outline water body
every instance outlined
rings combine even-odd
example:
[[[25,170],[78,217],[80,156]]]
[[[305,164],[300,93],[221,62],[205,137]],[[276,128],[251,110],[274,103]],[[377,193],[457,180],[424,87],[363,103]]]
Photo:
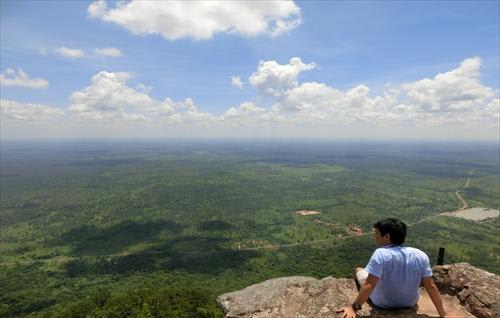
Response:
[[[445,212],[440,215],[459,217],[475,221],[480,221],[493,218],[496,218],[500,216],[500,211],[495,209],[486,208],[480,207],[472,208],[458,210],[451,212]]]

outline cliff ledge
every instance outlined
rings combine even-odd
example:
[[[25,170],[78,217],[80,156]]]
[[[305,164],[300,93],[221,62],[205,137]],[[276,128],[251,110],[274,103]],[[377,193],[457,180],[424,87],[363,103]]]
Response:
[[[217,302],[224,312],[226,318],[304,318],[341,317],[334,310],[351,304],[358,293],[353,279],[327,277],[320,280],[308,277],[294,276],[271,279],[258,284],[252,285],[241,290],[221,295],[217,298]],[[465,263],[456,264],[433,267],[434,278],[439,288],[447,310],[457,317],[470,317],[489,318],[500,317],[500,277]],[[382,310],[373,308],[364,303],[363,309],[359,311],[359,316],[366,317],[396,317],[405,318],[416,317],[420,318],[433,317],[439,317],[426,292],[422,289],[422,295],[417,309],[391,310]]]

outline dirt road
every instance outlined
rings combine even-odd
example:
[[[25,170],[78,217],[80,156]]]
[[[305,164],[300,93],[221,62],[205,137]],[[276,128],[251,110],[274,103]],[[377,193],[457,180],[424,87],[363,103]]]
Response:
[[[364,236],[372,235],[371,231],[361,234],[347,235],[342,237],[338,237],[327,239],[303,242],[284,244],[273,244],[256,247],[243,248],[237,249],[212,250],[204,251],[176,252],[176,254],[191,255],[208,255],[225,253],[266,250],[274,250],[291,247],[315,245],[334,242]],[[75,260],[121,257],[133,255],[141,255],[164,254],[168,253],[171,251],[153,250],[152,251],[136,252],[124,252],[120,253],[94,256],[81,256],[77,257],[65,256],[57,256],[45,259],[36,259],[13,262],[0,263],[0,266],[29,265],[35,263],[65,262]],[[467,179],[463,187],[455,192],[455,194],[461,203],[463,209],[469,208],[467,202],[460,196],[459,192],[468,187],[469,187],[474,170],[470,170],[468,179]],[[412,223],[408,224],[408,228],[438,215],[428,216]]]
[[[461,205],[460,209],[466,209],[469,207],[468,204],[459,193],[470,186],[471,178],[474,172],[474,170],[472,170],[469,172],[469,176],[465,183],[463,187],[455,192],[455,194],[457,197]]]

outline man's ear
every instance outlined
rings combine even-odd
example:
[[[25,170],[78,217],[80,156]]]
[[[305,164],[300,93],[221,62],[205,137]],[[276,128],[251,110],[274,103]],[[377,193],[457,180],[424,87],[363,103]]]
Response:
[[[386,239],[388,239],[391,243],[392,241],[390,235],[390,233],[386,233],[383,237]]]

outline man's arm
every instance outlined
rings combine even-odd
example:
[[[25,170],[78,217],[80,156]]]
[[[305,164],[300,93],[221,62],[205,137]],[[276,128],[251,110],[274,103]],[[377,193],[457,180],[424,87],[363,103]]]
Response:
[[[430,277],[428,277],[422,278],[422,284],[429,295],[440,316],[441,317],[445,317],[446,313],[444,309],[442,300],[438,289],[431,275]]]
[[[379,278],[370,274],[369,274],[361,287],[360,291],[359,291],[358,295],[354,301],[355,304],[363,305],[368,299],[370,295],[375,287],[377,283]],[[356,313],[351,306],[347,307],[344,307],[337,310],[337,313],[344,312],[341,318],[352,318],[356,317]]]

